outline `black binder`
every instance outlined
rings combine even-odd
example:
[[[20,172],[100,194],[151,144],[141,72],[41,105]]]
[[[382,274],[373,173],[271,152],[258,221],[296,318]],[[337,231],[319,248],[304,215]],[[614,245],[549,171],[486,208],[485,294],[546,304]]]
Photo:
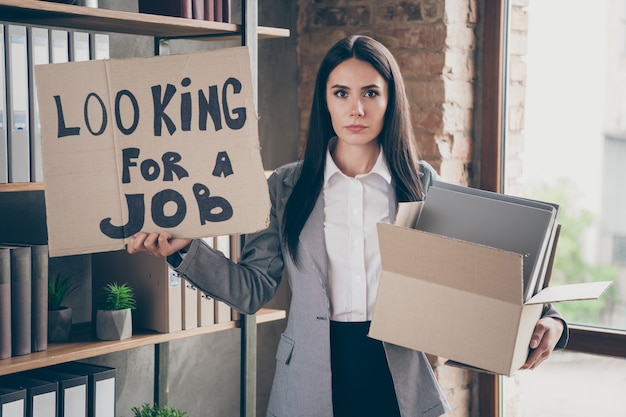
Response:
[[[58,383],[53,381],[47,381],[28,377],[19,373],[3,376],[0,380],[0,387],[4,388],[19,389],[26,389],[26,396],[25,411],[27,417],[58,417],[57,408]]]
[[[115,368],[92,364],[77,362],[69,362],[52,367],[52,369],[73,374],[87,376],[87,386],[88,417],[115,417],[116,413],[116,372]]]
[[[18,389],[0,388],[0,417],[26,417],[25,405],[26,401],[26,389]]]
[[[77,417],[87,417],[87,376],[62,372],[49,368],[43,368],[25,372],[24,375],[29,377],[58,383],[57,412],[59,417],[64,417],[68,416]]]

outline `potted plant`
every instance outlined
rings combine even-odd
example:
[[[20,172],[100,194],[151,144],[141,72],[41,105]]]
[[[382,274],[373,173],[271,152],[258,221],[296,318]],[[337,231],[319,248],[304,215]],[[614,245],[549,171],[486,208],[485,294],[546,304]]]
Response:
[[[140,407],[142,408],[136,407],[131,408],[134,417],[185,417],[189,415],[186,411],[182,411],[173,407],[163,406],[159,407],[156,405],[144,404]]]
[[[133,289],[126,283],[120,284],[114,282],[107,284],[104,288],[104,297],[102,307],[97,310],[96,321],[96,335],[98,339],[105,340],[121,340],[132,336],[132,310],[136,308],[136,301]]]
[[[71,282],[71,277],[62,275],[58,272],[55,277],[50,279],[48,283],[48,340],[51,342],[60,342],[67,341],[70,336],[72,324],[72,308],[64,305],[63,304],[68,296],[78,288],[78,287]]]

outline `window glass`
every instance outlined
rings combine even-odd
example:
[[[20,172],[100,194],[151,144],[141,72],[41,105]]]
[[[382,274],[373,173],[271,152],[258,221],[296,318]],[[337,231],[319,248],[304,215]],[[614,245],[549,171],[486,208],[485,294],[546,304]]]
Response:
[[[626,0],[595,0],[593,4],[580,0],[531,0],[527,2],[510,1],[509,17],[505,130],[505,193],[552,202],[560,205],[559,221],[562,225],[550,285],[609,280],[614,284],[597,300],[558,303],[554,304],[568,322],[622,330],[626,327]],[[502,377],[504,417],[582,417],[593,416],[614,417],[623,416],[626,409],[626,359],[614,358],[562,351],[556,353],[536,370],[518,372],[512,377]]]
[[[561,229],[551,280],[552,285],[593,281],[613,281],[613,285],[598,300],[558,303],[557,307],[569,322],[621,329],[626,329],[626,58],[621,40],[624,31],[626,0],[598,0],[589,8],[583,0],[531,0],[526,7],[511,7],[510,18],[507,105],[507,131],[505,141],[505,192],[559,204]]]

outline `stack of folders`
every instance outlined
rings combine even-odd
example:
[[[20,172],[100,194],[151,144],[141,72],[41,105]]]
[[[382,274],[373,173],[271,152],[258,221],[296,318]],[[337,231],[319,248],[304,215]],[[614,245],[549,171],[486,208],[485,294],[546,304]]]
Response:
[[[441,182],[435,182],[429,189],[418,219],[415,228],[423,231],[516,253],[524,255],[523,270],[523,287],[524,301],[528,300],[536,293],[548,285],[553,251],[558,239],[559,228],[558,219],[559,209],[558,205]]]
[[[42,351],[47,349],[48,271],[48,245],[4,244],[0,244],[0,359],[24,355],[34,352]]]
[[[139,13],[145,13],[202,20],[231,23],[231,0],[139,0]]]
[[[115,368],[77,362],[72,362],[39,369],[27,371],[0,377],[0,392],[12,393],[12,405],[9,411],[3,410],[2,417],[115,417],[116,403],[116,377]],[[22,406],[16,403],[15,398],[21,398]],[[21,393],[18,397],[16,393]]]
[[[136,297],[137,307],[133,312],[133,327],[161,333],[168,333],[229,322],[238,318],[237,313],[226,304],[203,292],[190,281],[179,275],[169,266],[164,258],[156,257],[143,253],[130,255],[125,250],[92,254],[92,305],[98,306],[102,298],[104,286],[111,282],[126,283],[133,289]],[[208,245],[222,252],[225,256],[230,257],[232,236],[225,235],[203,239]]]
[[[41,132],[34,76],[34,66],[39,65],[96,59],[104,59],[109,57],[109,35],[17,25],[0,23],[0,184],[5,183],[42,182],[43,178],[41,151]]]

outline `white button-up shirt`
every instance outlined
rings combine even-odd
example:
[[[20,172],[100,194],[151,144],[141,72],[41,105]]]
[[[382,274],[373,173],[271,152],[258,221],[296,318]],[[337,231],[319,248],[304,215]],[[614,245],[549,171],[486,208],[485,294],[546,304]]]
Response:
[[[344,175],[335,164],[329,151],[327,151],[323,190],[324,206],[324,227],[328,264],[331,311],[331,319],[336,321],[351,322],[371,320],[381,273],[381,263],[376,223],[381,222],[390,223],[395,216],[395,192],[391,184],[391,177],[387,163],[381,151],[373,168],[369,173],[358,175],[354,178]]]

